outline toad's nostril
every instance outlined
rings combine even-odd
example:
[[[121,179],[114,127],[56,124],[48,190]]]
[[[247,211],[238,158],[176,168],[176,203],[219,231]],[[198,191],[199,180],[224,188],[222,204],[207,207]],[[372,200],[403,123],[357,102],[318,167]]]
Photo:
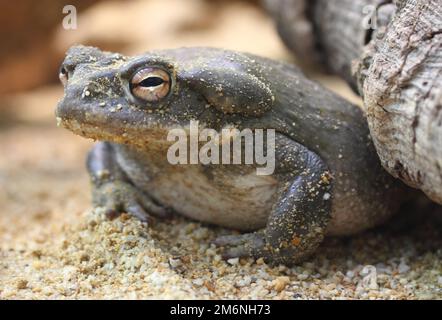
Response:
[[[61,82],[65,87],[67,83],[69,77],[67,69],[63,66],[60,69],[59,74],[59,78]]]

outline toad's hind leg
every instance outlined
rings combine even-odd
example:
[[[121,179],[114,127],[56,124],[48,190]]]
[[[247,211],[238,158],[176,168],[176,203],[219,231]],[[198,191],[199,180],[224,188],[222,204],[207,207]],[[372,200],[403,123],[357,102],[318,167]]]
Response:
[[[138,218],[143,221],[148,221],[150,217],[149,214],[161,217],[167,217],[170,213],[168,209],[158,205],[147,195],[139,190],[131,183],[117,163],[115,159],[115,152],[110,142],[98,142],[89,153],[87,160],[87,166],[92,182],[92,193],[93,203],[95,207],[104,207],[107,216],[112,217],[124,212],[128,213]]]
[[[327,166],[319,156],[301,145],[282,135],[276,135],[276,169],[275,174],[280,182],[277,197],[270,214],[266,227],[256,232],[239,235],[218,237],[215,241],[216,245],[224,247],[224,257],[229,258],[245,256],[264,257],[266,261],[273,263],[292,264],[299,262],[312,253],[322,241],[331,215],[331,188],[330,177]]]

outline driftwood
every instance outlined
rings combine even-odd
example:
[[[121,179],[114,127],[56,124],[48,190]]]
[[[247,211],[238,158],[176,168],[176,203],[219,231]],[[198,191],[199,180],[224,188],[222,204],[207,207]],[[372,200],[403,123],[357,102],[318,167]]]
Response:
[[[282,38],[287,44],[300,58],[313,63],[322,63],[331,71],[341,76],[362,96],[372,137],[384,168],[394,176],[400,178],[410,186],[421,189],[434,201],[442,204],[442,0],[399,0],[395,1],[373,0],[266,0],[266,5],[275,19]]]

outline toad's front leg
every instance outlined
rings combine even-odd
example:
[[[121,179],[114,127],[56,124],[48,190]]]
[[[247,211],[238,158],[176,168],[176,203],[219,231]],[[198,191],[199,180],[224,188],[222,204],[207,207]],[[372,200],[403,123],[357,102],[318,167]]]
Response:
[[[87,166],[92,182],[92,191],[93,203],[95,207],[104,207],[107,217],[113,217],[123,212],[129,213],[143,221],[148,221],[151,214],[160,217],[167,217],[170,213],[168,209],[157,204],[147,195],[135,187],[129,180],[119,166],[115,159],[114,150],[111,143],[105,142],[98,142],[90,152],[87,159]]]
[[[224,257],[229,258],[245,256],[264,257],[266,261],[273,263],[291,264],[298,263],[313,252],[322,241],[331,215],[331,192],[330,175],[327,167],[323,161],[318,155],[299,144],[282,135],[277,134],[276,139],[276,169],[275,174],[279,177],[280,185],[275,203],[272,208],[266,227],[256,232],[239,235],[218,237],[215,241],[216,245],[224,247]]]

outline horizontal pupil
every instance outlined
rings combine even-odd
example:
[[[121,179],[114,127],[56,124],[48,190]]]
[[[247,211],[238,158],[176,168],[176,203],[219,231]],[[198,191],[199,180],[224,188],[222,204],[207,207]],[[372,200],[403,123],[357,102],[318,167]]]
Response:
[[[164,81],[162,78],[158,77],[149,77],[141,81],[138,85],[144,87],[151,87],[158,86],[164,83]]]

